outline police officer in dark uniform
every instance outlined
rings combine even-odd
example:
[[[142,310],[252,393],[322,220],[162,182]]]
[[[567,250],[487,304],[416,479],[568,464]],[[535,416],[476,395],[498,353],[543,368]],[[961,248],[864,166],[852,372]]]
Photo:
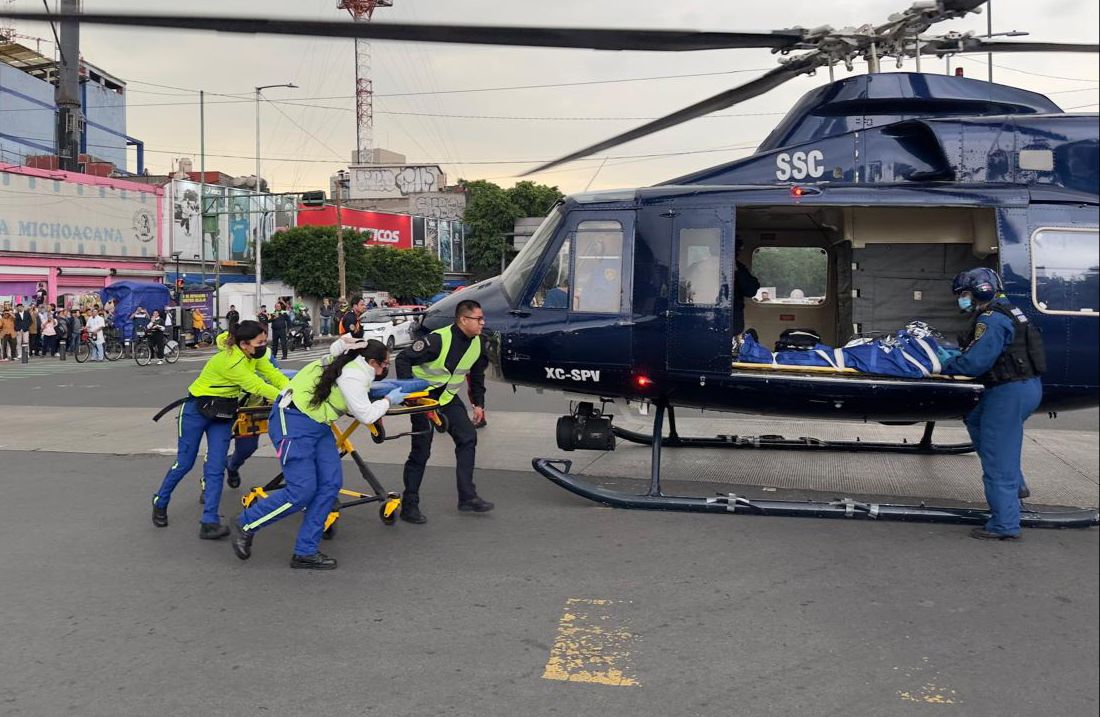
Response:
[[[272,355],[274,355],[279,351],[281,346],[283,360],[287,360],[288,346],[288,334],[290,326],[290,320],[285,306],[280,302],[276,304],[274,315],[271,317],[272,349]]]
[[[431,383],[430,395],[440,401],[439,412],[446,417],[449,433],[455,444],[458,507],[459,511],[483,513],[492,510],[494,505],[478,496],[473,478],[476,454],[477,434],[466,408],[458,394],[466,388],[468,375],[470,397],[473,404],[474,422],[484,420],[485,374],[487,359],[481,349],[481,333],[484,326],[484,314],[478,301],[466,300],[457,303],[454,323],[433,332],[423,339],[419,339],[396,357],[397,378],[421,378]],[[422,524],[428,520],[419,509],[419,490],[430,454],[434,430],[423,414],[410,416],[414,433],[410,453],[404,467],[404,491],[400,517],[409,523]]]
[[[964,352],[944,361],[941,373],[977,377],[985,387],[979,403],[965,418],[965,424],[981,461],[985,494],[991,513],[986,525],[972,530],[971,537],[994,540],[1014,540],[1020,538],[1020,499],[1028,494],[1021,467],[1021,456],[1024,422],[1039,406],[1042,396],[1041,374],[1046,368],[1041,336],[1022,311],[1011,304],[1003,294],[1001,276],[986,267],[961,272],[952,283],[960,310],[975,315],[971,331],[964,344]]]

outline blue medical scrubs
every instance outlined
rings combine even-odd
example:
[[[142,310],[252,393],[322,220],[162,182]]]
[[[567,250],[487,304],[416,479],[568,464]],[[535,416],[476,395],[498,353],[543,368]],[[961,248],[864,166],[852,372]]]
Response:
[[[202,488],[204,495],[204,509],[201,523],[220,523],[219,507],[226,457],[232,435],[232,422],[212,420],[204,416],[198,411],[196,399],[191,398],[184,403],[178,415],[178,437],[177,460],[169,470],[154,498],[156,506],[166,507],[176,486],[193,467],[204,434],[207,441],[207,452],[203,467]]]
[[[257,451],[259,443],[259,435],[251,436],[237,437],[233,439],[233,452],[229,457],[227,461],[227,468],[232,471],[239,471],[246,461]],[[273,353],[269,358],[270,361],[277,369],[282,369]],[[292,377],[296,371],[284,371],[288,378]]]
[[[294,555],[305,556],[316,554],[323,534],[324,524],[342,485],[342,465],[334,434],[329,425],[315,421],[293,407],[282,409],[275,405],[269,419],[269,433],[284,475],[285,487],[268,493],[267,497],[255,501],[239,515],[239,523],[245,530],[254,531],[272,524],[299,511],[306,510],[295,544]]]
[[[1024,484],[1021,463],[1024,421],[1037,409],[1042,397],[1042,383],[1037,377],[986,387],[978,404],[965,418],[965,424],[981,461],[985,496],[992,512],[984,529],[995,533],[1016,536],[1020,533],[1020,511],[1019,490]],[[945,362],[941,373],[950,375],[981,376],[987,373],[999,357],[1013,342],[1015,330],[1013,320],[998,312],[985,312],[980,316],[975,328],[975,339],[962,354]]]

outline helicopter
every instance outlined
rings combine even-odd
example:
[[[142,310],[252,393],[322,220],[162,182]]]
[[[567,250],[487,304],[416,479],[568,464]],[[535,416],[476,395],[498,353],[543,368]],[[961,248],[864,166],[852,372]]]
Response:
[[[763,500],[730,494],[707,497],[665,495],[660,485],[663,447],[954,454],[973,451],[972,444],[935,444],[935,422],[962,417],[978,403],[984,387],[973,379],[934,376],[914,378],[741,362],[734,324],[739,259],[770,289],[744,300],[743,319],[764,345],[776,341],[787,328],[812,329],[826,345],[841,346],[854,335],[888,332],[918,316],[945,333],[966,331],[949,289],[953,274],[979,265],[1000,271],[1005,293],[1043,333],[1046,350],[1042,412],[1100,404],[1100,140],[1097,114],[1067,114],[1043,94],[958,76],[880,72],[882,59],[984,52],[1098,52],[1099,45],[994,40],[966,34],[924,35],[933,24],[979,12],[984,0],[921,0],[877,25],[749,33],[328,22],[308,20],[103,14],[0,13],[13,18],[232,32],[607,50],[683,51],[765,47],[780,55],[780,66],[744,84],[531,170],[535,172],[588,156],[764,94],[798,76],[866,60],[869,73],[832,82],[804,94],[752,155],[649,187],[575,194],[557,204],[505,271],[429,307],[420,324],[428,331],[451,323],[457,301],[475,298],[485,311],[487,352],[499,380],[589,396],[558,421],[556,439],[561,450],[613,450],[616,438],[652,446],[649,486],[640,496],[602,488],[572,474],[569,460],[534,458],[535,471],[577,495],[614,507],[715,513],[880,519],[981,524],[988,514],[976,509],[859,502]],[[925,426],[920,442],[900,444],[770,436],[680,437],[675,422],[676,407],[831,420],[853,419]],[[644,435],[615,426],[604,405],[616,399],[654,406],[653,431]],[[1023,511],[1022,525],[1040,527],[1100,526],[1100,512],[1092,508],[1057,512]],[[792,266],[810,283],[792,288],[781,270],[764,277],[766,267]]]

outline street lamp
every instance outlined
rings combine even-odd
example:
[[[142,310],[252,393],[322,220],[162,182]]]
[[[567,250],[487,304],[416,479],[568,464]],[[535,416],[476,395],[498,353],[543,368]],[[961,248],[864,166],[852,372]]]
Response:
[[[256,139],[256,179],[255,194],[260,194],[261,174],[261,155],[260,150],[261,146],[260,133],[260,102],[263,90],[271,88],[297,88],[297,84],[291,83],[274,84],[255,87]],[[262,303],[262,281],[261,277],[262,265],[261,253],[262,231],[257,231],[255,242],[256,304],[256,309],[257,314]]]

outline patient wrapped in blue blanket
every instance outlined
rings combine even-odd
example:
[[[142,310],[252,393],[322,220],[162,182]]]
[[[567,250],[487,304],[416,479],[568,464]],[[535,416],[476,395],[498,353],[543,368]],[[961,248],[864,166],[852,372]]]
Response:
[[[369,393],[371,400],[378,400],[385,397],[389,392],[395,389],[400,389],[404,394],[413,393],[427,390],[429,386],[428,380],[415,379],[387,379],[380,381],[376,381],[371,384]]]

